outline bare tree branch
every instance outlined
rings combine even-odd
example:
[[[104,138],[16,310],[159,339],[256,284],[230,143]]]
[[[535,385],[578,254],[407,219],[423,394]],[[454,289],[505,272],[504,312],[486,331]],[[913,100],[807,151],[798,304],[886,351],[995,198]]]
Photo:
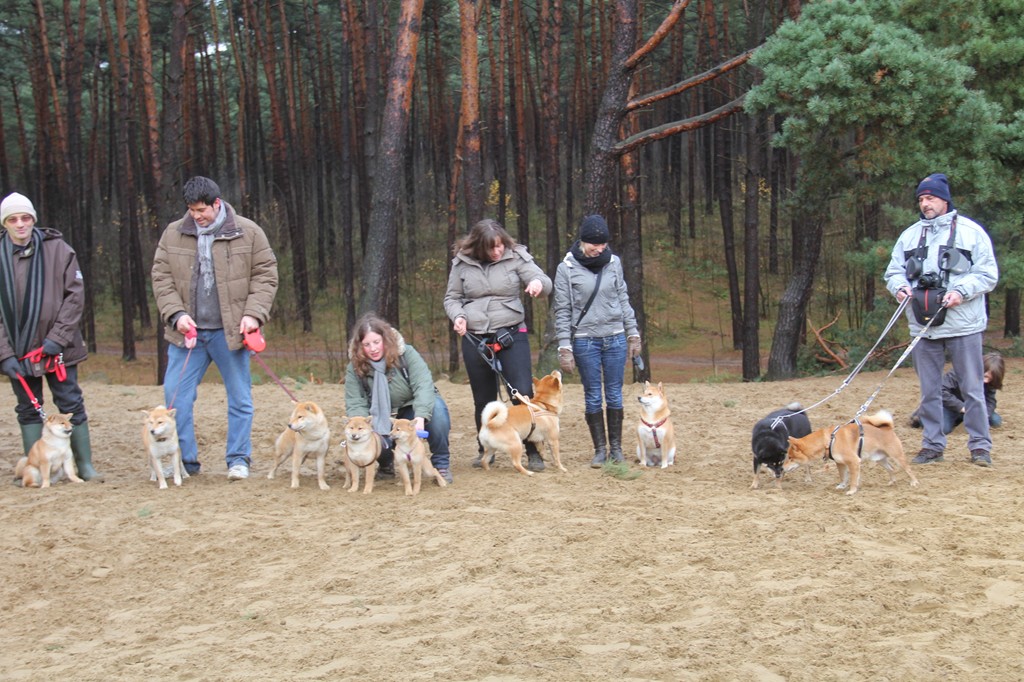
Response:
[[[653,103],[682,92],[712,80],[746,63],[753,54],[755,50],[748,50],[728,61],[724,62],[709,70],[667,87],[631,100],[627,104],[627,111],[631,111],[648,106]]]
[[[624,154],[638,147],[658,139],[662,139],[679,133],[686,132],[699,128],[725,118],[742,109],[745,98],[744,94],[733,101],[704,114],[679,121],[673,122],[645,130],[622,140],[612,148],[612,153],[618,155]]]
[[[625,69],[632,69],[660,44],[676,25],[689,4],[691,0],[676,0],[673,6],[661,24],[644,45],[631,55],[625,62]]]

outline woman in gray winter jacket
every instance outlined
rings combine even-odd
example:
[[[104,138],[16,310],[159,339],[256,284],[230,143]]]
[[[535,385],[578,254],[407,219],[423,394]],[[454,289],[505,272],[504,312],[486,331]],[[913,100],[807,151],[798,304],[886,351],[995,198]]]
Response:
[[[595,450],[591,466],[600,469],[608,456],[615,462],[623,462],[622,443],[623,402],[622,395],[625,363],[641,353],[641,341],[634,312],[631,306],[620,259],[608,249],[609,231],[605,219],[597,214],[582,219],[579,237],[557,268],[553,307],[560,365],[566,373],[578,368],[585,395],[585,415]],[[605,416],[607,416],[607,440],[605,428]]]
[[[496,369],[491,363],[499,364],[504,381],[523,395],[532,397],[532,356],[524,318],[523,291],[534,298],[551,293],[552,281],[536,263],[525,246],[517,244],[497,221],[486,219],[475,224],[467,235],[454,245],[452,263],[444,303],[446,313],[453,323],[453,330],[462,337],[463,357],[473,396],[476,425],[479,432],[483,407],[498,397],[499,386]],[[534,444],[527,442],[528,469],[535,471],[544,470],[544,462]],[[472,466],[480,466],[481,448]]]

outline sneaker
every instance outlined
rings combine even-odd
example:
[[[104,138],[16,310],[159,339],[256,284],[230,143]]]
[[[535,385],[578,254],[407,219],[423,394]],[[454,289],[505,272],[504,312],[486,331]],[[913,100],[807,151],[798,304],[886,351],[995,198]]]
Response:
[[[917,456],[912,459],[912,464],[922,464],[939,463],[944,461],[943,453],[927,449],[921,449]]]
[[[911,428],[919,429],[923,426],[917,411],[914,411],[910,416],[908,421]]]
[[[445,468],[437,468],[437,471],[445,481],[449,485],[453,483],[453,477],[449,469]]]
[[[971,451],[971,462],[976,465],[987,468],[992,466],[992,460],[989,452],[979,449]]]
[[[228,480],[232,481],[239,480],[243,480],[249,478],[249,467],[244,464],[237,464],[230,467],[228,471]]]

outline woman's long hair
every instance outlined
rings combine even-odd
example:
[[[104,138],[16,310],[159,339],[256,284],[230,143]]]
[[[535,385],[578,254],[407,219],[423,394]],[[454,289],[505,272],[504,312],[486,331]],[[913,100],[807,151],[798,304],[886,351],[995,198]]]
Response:
[[[490,252],[499,242],[504,244],[506,251],[510,251],[516,246],[516,242],[503,227],[500,223],[492,219],[483,219],[475,224],[466,236],[456,241],[453,247],[453,255],[463,254],[479,262],[490,262]]]
[[[384,358],[388,371],[397,365],[399,354],[399,338],[397,330],[373,312],[368,312],[358,319],[350,336],[349,356],[358,375],[365,377],[372,373],[371,361],[363,351],[362,343],[367,334],[371,332],[379,334],[383,338]]]
[[[991,379],[987,386],[993,389],[998,390],[1002,389],[1005,370],[1005,364],[1001,355],[995,351],[984,355],[983,360],[984,371],[991,373]]]

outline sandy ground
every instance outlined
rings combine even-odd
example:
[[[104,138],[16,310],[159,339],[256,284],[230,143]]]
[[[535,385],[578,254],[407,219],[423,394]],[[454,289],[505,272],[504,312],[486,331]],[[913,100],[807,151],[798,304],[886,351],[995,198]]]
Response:
[[[684,446],[674,467],[624,481],[591,469],[580,385],[569,385],[562,423],[566,475],[549,470],[527,479],[502,460],[489,473],[469,468],[474,448],[469,387],[443,382],[438,387],[451,406],[454,486],[425,485],[419,498],[405,498],[399,486],[381,485],[369,497],[344,491],[337,447],[332,448],[329,492],[317,489],[312,467],[305,467],[301,489],[290,490],[288,473],[266,480],[273,444],[291,409],[286,395],[274,384],[258,386],[253,478],[229,484],[223,462],[225,402],[220,384],[203,384],[197,408],[203,474],[162,492],[150,481],[141,447],[139,410],[163,402],[159,387],[85,383],[97,467],[107,475],[104,483],[60,484],[47,492],[0,486],[3,641],[0,675],[4,680],[301,680],[305,679],[456,680],[1018,680],[1024,678],[1024,454],[1020,449],[1024,362],[1013,360],[999,404],[1007,426],[994,432],[994,469],[971,466],[962,430],[951,436],[945,463],[917,468],[922,487],[912,490],[903,474],[892,488],[881,468],[868,467],[860,494],[849,498],[834,489],[835,469],[816,465],[812,484],[792,475],[781,487],[751,491],[750,428],[763,414],[794,399],[809,405],[832,394],[843,377],[751,384],[676,384],[667,387]],[[916,378],[901,368],[871,407],[894,411],[909,455],[919,448],[919,433],[901,425],[916,401]],[[850,419],[883,378],[872,372],[809,414],[815,427]],[[0,473],[10,480],[20,443],[9,389],[0,391]],[[343,414],[341,386],[296,386],[299,397],[320,402],[340,435]],[[638,386],[627,386],[627,426],[636,423]],[[627,451],[636,445],[627,427]]]

